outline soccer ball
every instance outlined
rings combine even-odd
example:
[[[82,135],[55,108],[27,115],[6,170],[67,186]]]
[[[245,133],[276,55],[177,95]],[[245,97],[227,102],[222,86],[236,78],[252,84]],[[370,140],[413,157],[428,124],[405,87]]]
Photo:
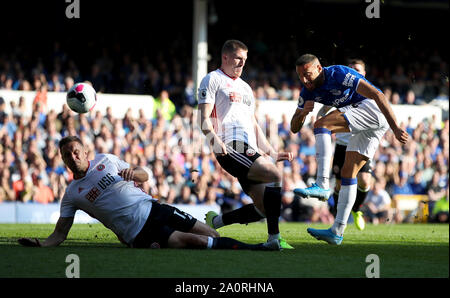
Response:
[[[66,101],[71,110],[77,113],[86,113],[92,110],[96,104],[97,100],[96,92],[93,87],[89,84],[85,83],[75,83],[70,89],[67,93]]]

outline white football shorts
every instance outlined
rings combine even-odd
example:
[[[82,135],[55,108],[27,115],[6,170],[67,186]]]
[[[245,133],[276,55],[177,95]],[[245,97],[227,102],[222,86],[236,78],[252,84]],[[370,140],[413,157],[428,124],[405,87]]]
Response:
[[[347,146],[347,151],[355,151],[371,159],[372,159],[377,149],[384,134],[389,128],[388,122],[373,99],[367,99],[355,104],[340,108],[338,109],[345,114],[343,114],[349,126],[352,135]]]

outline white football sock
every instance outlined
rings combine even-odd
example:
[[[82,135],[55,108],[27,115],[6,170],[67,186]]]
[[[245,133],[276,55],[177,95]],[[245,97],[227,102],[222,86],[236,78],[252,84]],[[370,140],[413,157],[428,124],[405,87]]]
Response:
[[[316,141],[315,146],[316,151],[317,169],[317,177],[316,182],[318,186],[324,189],[329,190],[329,181],[332,152],[331,131],[325,128],[315,128],[314,131]]]
[[[209,236],[208,237],[207,248],[210,249],[212,249],[213,243],[213,238]]]
[[[341,184],[341,188],[339,194],[339,198],[337,208],[337,212],[334,224],[331,228],[332,232],[339,236],[342,236],[346,227],[349,216],[351,212],[356,199],[357,191],[357,178],[342,178]]]

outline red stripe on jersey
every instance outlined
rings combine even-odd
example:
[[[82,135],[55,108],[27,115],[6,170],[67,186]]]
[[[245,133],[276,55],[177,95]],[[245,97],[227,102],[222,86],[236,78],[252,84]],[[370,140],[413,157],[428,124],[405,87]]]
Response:
[[[224,74],[230,78],[234,80],[235,80],[239,77],[233,77],[227,74],[220,68],[218,69]]]
[[[217,133],[218,129],[217,118],[216,109],[216,105],[214,105],[213,110],[211,114],[211,117],[213,121],[212,122],[213,127],[215,132]]]

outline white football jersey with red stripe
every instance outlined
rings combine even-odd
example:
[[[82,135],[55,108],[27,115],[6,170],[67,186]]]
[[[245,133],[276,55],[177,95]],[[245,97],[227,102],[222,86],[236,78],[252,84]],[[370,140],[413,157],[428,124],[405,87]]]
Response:
[[[235,140],[244,142],[256,150],[258,149],[257,144],[253,119],[255,111],[255,102],[252,90],[250,86],[240,78],[234,79],[227,75],[222,70],[218,69],[207,74],[201,82],[198,91],[198,104],[209,103],[214,105],[211,118],[215,131],[225,144]]]
[[[129,164],[121,160],[113,154],[97,154],[93,160],[89,161],[89,167],[86,175],[82,178],[73,180],[69,185],[66,190],[60,206],[60,217],[74,217],[76,210],[80,209],[87,213],[98,220],[130,245],[144,225],[149,216],[154,199],[140,188],[136,186],[134,181],[125,181],[117,174],[123,169],[130,168]]]

